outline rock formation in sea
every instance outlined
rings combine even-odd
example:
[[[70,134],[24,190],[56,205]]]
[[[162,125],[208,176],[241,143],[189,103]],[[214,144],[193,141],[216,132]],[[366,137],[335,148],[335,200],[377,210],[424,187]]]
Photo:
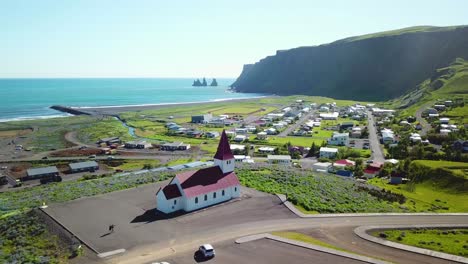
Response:
[[[214,78],[213,78],[211,83],[210,86],[218,86],[217,80]]]

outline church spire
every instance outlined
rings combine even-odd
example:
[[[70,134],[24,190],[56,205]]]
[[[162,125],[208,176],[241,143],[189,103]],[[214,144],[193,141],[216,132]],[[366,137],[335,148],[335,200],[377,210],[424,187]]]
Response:
[[[229,143],[228,138],[225,132],[225,130],[223,130],[221,136],[220,141],[218,146],[217,151],[214,157],[214,159],[223,160],[233,159],[234,157],[231,150]]]

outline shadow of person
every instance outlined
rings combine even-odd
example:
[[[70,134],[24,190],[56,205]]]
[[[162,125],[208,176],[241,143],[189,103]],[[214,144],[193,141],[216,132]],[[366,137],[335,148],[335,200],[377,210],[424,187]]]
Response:
[[[105,237],[111,234],[113,232],[110,232],[106,233],[100,236],[101,238],[104,237]]]

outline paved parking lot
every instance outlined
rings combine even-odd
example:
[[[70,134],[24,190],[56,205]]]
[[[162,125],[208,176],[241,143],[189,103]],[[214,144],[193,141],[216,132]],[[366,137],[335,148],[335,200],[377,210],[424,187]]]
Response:
[[[233,264],[244,263],[267,264],[276,263],[299,264],[310,263],[351,264],[364,262],[304,248],[267,239],[259,240],[236,245],[233,241],[219,245],[214,245],[216,253],[216,257],[210,260],[206,260],[195,257],[193,252],[177,255],[171,258],[158,261],[166,261],[172,264],[213,263]]]
[[[176,244],[180,241],[191,241],[195,238],[193,233],[208,233],[218,228],[255,221],[291,218],[296,218],[281,202],[276,196],[265,194],[251,189],[243,188],[241,199],[233,201],[184,215],[168,219],[158,216],[155,211],[155,194],[157,190],[163,183],[158,183],[138,187],[133,189],[92,197],[77,200],[66,203],[51,205],[45,211],[52,216],[95,250],[101,253],[123,248],[128,250],[140,245],[151,244],[158,244],[163,248],[168,248]],[[116,225],[113,233],[107,232],[110,224]]]

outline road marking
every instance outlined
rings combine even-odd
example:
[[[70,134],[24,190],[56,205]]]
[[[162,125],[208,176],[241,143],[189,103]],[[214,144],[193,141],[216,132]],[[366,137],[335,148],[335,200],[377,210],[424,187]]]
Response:
[[[127,250],[123,249],[119,249],[111,251],[110,251],[98,254],[98,257],[103,258],[104,258],[114,255],[123,253]]]

